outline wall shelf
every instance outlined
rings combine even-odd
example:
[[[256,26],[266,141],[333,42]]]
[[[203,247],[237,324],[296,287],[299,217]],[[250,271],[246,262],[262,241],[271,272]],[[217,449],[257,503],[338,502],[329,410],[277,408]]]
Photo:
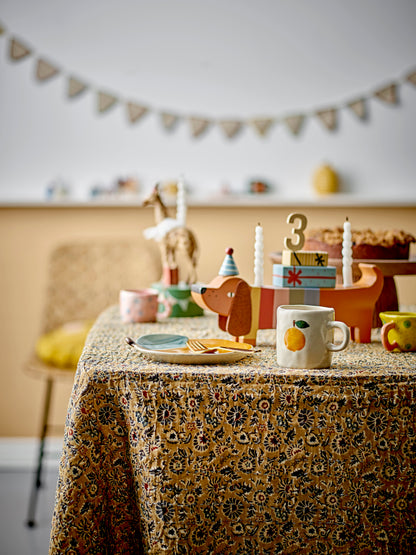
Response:
[[[188,207],[215,208],[230,208],[253,207],[263,208],[280,207],[295,207],[302,208],[307,207],[314,208],[359,207],[412,208],[416,207],[416,196],[403,198],[396,198],[370,197],[355,195],[337,194],[326,197],[308,197],[298,198],[264,194],[258,195],[236,195],[212,197],[197,197],[189,196],[187,200]],[[145,195],[132,198],[112,197],[96,199],[68,199],[47,201],[43,200],[0,200],[0,207],[5,208],[115,208],[132,208],[141,207]],[[166,205],[170,207],[175,205],[175,200],[166,199]]]

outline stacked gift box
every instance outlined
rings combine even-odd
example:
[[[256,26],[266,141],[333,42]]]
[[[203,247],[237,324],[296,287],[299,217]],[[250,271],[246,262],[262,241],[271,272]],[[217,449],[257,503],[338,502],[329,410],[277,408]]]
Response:
[[[328,266],[328,252],[319,252],[283,250],[282,255],[282,264],[273,264],[273,286],[281,287],[311,289],[332,288],[336,285],[336,266]]]

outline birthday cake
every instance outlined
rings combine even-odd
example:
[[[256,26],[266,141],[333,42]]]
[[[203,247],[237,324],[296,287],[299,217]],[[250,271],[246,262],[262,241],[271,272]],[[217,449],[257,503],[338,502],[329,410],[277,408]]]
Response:
[[[402,230],[372,231],[370,228],[364,230],[352,230],[352,246],[353,258],[359,260],[375,260],[380,259],[401,260],[409,258],[410,243],[416,242],[416,238],[412,235]],[[343,228],[339,227],[334,228],[322,228],[311,230],[306,233],[306,239],[304,249],[310,251],[327,251],[329,258],[342,258]]]

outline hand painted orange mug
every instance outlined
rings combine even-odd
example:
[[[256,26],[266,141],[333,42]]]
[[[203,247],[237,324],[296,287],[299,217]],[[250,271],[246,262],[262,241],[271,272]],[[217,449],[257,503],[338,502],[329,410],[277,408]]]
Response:
[[[381,320],[383,324],[381,331],[381,338],[384,348],[388,351],[394,351],[409,352],[416,351],[416,313],[411,312],[387,311],[379,314]]]
[[[308,305],[280,305],[277,310],[276,343],[277,365],[288,368],[317,369],[331,367],[332,353],[343,350],[348,346],[350,338],[349,329],[344,322],[336,321],[334,308]],[[342,334],[341,343],[334,343],[334,328],[339,328]]]

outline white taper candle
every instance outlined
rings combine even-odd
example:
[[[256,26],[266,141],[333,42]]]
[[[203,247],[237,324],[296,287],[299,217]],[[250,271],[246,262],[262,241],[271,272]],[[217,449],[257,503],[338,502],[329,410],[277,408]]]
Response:
[[[342,247],[342,261],[343,283],[344,286],[351,286],[353,282],[352,281],[352,242],[351,225],[347,217],[344,226],[343,240]]]
[[[255,229],[255,236],[254,259],[254,286],[259,287],[264,286],[263,279],[264,281],[263,270],[263,230],[262,225],[258,224]]]
[[[186,199],[185,187],[184,185],[182,175],[177,184],[177,211],[176,218],[179,223],[182,227],[186,225],[186,210],[187,212]]]

